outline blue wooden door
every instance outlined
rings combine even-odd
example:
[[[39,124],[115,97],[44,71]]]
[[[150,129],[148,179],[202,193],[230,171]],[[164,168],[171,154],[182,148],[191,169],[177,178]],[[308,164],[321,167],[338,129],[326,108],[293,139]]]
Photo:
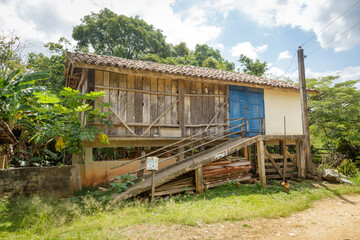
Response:
[[[251,136],[258,135],[261,127],[262,123],[258,118],[264,118],[264,105],[263,90],[261,89],[243,87],[235,86],[229,86],[229,108],[230,112],[229,114],[231,119],[238,118],[244,118],[244,123],[248,122],[249,126],[244,127],[250,131],[246,131],[246,136]],[[235,128],[230,131],[235,132],[240,130],[239,128]],[[241,122],[234,122],[234,124],[238,124]]]

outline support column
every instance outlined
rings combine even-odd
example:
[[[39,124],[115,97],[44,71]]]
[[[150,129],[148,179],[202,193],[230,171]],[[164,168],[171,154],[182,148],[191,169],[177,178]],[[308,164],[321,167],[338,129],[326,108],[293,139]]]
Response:
[[[85,148],[85,156],[84,169],[84,173],[85,185],[89,185],[93,186],[94,184],[91,180],[93,176],[92,177],[93,173],[93,153],[92,148]]]
[[[81,178],[80,165],[82,162],[82,154],[73,154],[72,157],[72,165],[74,166],[75,170],[75,175],[76,173],[75,180],[76,189],[77,191],[81,190]]]
[[[281,153],[283,156],[283,180],[285,180],[287,171],[287,154],[286,156],[287,149],[286,140],[281,140],[283,141],[280,141],[282,151]]]
[[[297,140],[296,143],[296,155],[298,171],[298,174],[300,178],[305,178],[305,172],[306,174],[305,167],[306,169],[305,162],[305,156],[304,152],[305,150],[304,145],[302,140]]]
[[[144,157],[146,154],[146,152],[145,151],[141,151],[141,155],[142,157],[140,163],[140,168],[141,168],[145,167],[146,158]],[[144,171],[144,169],[140,170],[137,174],[137,177],[138,179],[143,177]]]
[[[265,186],[266,184],[266,179],[265,162],[264,144],[264,142],[265,141],[261,140],[257,142],[257,157],[259,172],[259,179],[262,185]]]
[[[196,192],[199,193],[203,193],[204,189],[203,176],[202,167],[197,167],[199,168],[195,169],[195,176]]]

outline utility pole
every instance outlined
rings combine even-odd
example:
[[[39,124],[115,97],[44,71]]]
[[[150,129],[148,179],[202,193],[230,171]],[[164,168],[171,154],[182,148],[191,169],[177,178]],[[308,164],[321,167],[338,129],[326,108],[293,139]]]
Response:
[[[305,156],[306,169],[307,173],[313,174],[312,173],[313,169],[312,156],[311,158],[310,143],[309,122],[308,110],[307,106],[306,85],[305,76],[304,59],[303,50],[300,45],[299,48],[297,52],[298,58],[298,71],[299,79],[300,95],[301,99],[302,119],[303,133],[305,137],[304,142],[304,146],[305,152],[304,156]]]

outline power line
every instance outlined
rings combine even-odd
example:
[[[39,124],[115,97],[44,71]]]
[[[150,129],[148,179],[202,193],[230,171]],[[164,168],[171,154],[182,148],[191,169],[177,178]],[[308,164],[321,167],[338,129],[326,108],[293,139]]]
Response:
[[[309,56],[320,49],[324,46],[332,42],[338,38],[343,35],[347,32],[359,25],[360,25],[360,22],[358,22],[358,23],[354,25],[345,31],[343,32],[339,35],[327,42],[319,46],[319,47],[312,51],[308,54],[306,55]]]
[[[293,57],[285,72],[278,78],[280,78],[285,75],[291,66],[296,55],[296,50],[293,55]]]
[[[348,12],[351,9],[357,5],[360,1],[360,0],[357,1],[357,2],[350,7],[340,15],[334,19],[323,28],[317,33],[315,34],[303,43],[301,46],[303,46],[311,40],[317,36],[324,30],[333,23]]]

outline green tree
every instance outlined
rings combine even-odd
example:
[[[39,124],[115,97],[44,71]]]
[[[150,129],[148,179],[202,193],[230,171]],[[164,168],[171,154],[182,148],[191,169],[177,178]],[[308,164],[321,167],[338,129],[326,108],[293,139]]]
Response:
[[[178,57],[183,57],[189,55],[190,51],[185,42],[181,42],[180,44],[174,46],[174,49],[176,53],[177,58]]]
[[[62,90],[64,86],[64,76],[66,59],[66,55],[68,50],[71,46],[70,41],[63,37],[61,37],[57,43],[50,42],[43,45],[50,50],[52,54],[49,56],[47,56],[42,53],[37,54],[35,53],[30,53],[28,56],[26,67],[28,70],[35,71],[49,71],[49,78],[43,81],[38,82],[38,85],[42,85],[47,87],[48,89],[53,91],[58,92]]]
[[[254,61],[253,59],[249,58],[242,54],[241,53],[239,61],[243,67],[243,72],[247,74],[258,76],[261,76],[268,70],[266,61],[265,61],[261,63],[258,58]]]
[[[171,50],[170,45],[166,43],[165,38],[161,31],[148,24],[143,20],[138,17],[127,17],[123,15],[119,15],[106,8],[97,13],[93,13],[84,17],[82,20],[82,24],[74,27],[72,36],[78,42],[76,46],[80,49],[89,48],[93,48],[96,54],[116,56],[131,59],[140,59],[141,56],[148,53],[155,54],[163,58],[169,57]]]
[[[320,93],[315,95],[310,95],[308,103],[310,112],[310,130],[311,134],[318,146],[330,149],[344,154],[348,157],[354,159],[360,152],[360,91],[354,86],[360,81],[347,81],[339,83],[335,83],[338,77],[330,76],[314,79],[307,79],[307,87],[319,89]]]
[[[4,79],[5,79],[8,74],[17,69],[23,68],[21,55],[23,50],[26,48],[26,43],[20,40],[20,38],[12,33],[13,32],[2,32],[0,35],[0,77]]]

